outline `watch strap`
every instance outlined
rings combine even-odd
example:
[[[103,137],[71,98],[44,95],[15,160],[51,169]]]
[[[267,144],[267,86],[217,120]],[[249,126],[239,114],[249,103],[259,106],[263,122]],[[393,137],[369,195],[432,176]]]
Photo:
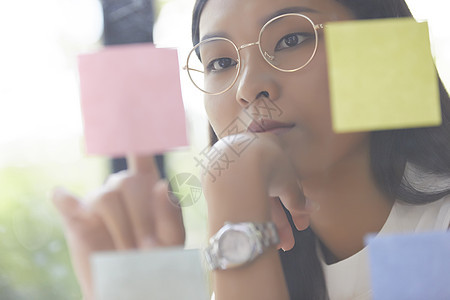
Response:
[[[280,241],[276,226],[273,222],[267,222],[263,223],[253,223],[253,224],[261,234],[261,241],[264,248],[267,248],[274,245],[278,245]]]
[[[280,241],[277,230],[276,225],[272,222],[257,223],[255,222],[244,222],[240,223],[227,223],[212,237],[211,237],[209,246],[204,251],[207,264],[211,270],[220,269],[227,269],[226,264],[223,263],[223,259],[220,255],[218,249],[218,243],[220,236],[220,234],[224,228],[229,228],[231,229],[234,225],[241,226],[243,225],[247,227],[257,241],[257,245],[252,256],[248,262],[253,261],[257,257],[263,253],[268,247],[278,245]]]

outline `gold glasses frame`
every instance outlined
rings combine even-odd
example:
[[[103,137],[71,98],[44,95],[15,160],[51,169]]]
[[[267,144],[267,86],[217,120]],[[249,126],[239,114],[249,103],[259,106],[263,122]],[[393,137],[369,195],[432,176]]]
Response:
[[[210,95],[217,95],[225,93],[233,87],[239,76],[240,72],[241,60],[240,51],[248,47],[257,45],[262,56],[267,63],[274,68],[280,71],[288,73],[295,72],[307,66],[315,56],[318,46],[318,30],[324,28],[324,24],[315,24],[308,16],[298,13],[287,13],[275,17],[266,22],[261,29],[258,36],[258,40],[254,42],[244,44],[238,47],[234,42],[227,38],[223,37],[214,37],[203,40],[193,47],[189,53],[186,60],[186,65],[182,68],[186,70],[191,81],[196,87],[204,93]],[[314,50],[310,58],[301,66],[294,69],[281,69],[272,63],[274,58],[261,48],[261,38],[264,31],[270,24],[284,17],[288,17],[289,16],[296,16],[305,18],[312,26],[314,30],[315,40]],[[192,71],[204,73],[204,71],[188,67],[191,55],[197,55],[196,51],[201,44],[217,40],[218,41],[225,41],[231,43],[236,51],[237,55],[237,63],[236,65],[237,71],[234,79],[226,89],[215,93],[206,91],[197,85],[192,77],[190,72]]]

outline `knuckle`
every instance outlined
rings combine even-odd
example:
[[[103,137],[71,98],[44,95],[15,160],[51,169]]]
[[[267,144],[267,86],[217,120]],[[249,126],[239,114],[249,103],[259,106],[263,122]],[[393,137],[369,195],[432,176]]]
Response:
[[[128,175],[123,177],[118,181],[117,186],[117,188],[120,190],[126,190],[130,188],[130,187],[134,185],[135,179],[131,174],[126,174]]]
[[[135,185],[137,180],[136,175],[131,174],[131,173],[126,170],[115,173],[109,176],[106,182],[105,187],[106,189],[111,190],[121,190],[123,191],[131,188]]]
[[[119,198],[119,193],[117,190],[113,189],[107,189],[109,190],[104,190],[98,194],[93,203],[93,206],[94,210],[101,211],[106,211],[110,209],[116,202]]]
[[[121,172],[114,173],[108,176],[104,186],[107,188],[111,188],[111,189],[117,186],[118,182],[120,182],[124,177],[128,176],[127,173],[127,171],[119,171]]]

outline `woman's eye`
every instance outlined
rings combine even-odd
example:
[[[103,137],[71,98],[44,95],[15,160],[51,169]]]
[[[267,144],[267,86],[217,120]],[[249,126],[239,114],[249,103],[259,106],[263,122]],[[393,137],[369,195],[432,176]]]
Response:
[[[281,38],[276,45],[275,50],[275,51],[279,51],[288,48],[294,47],[301,44],[302,43],[307,40],[311,37],[311,35],[306,33],[290,33]]]
[[[237,62],[231,58],[225,57],[221,58],[218,58],[211,61],[207,66],[207,70],[210,71],[221,71],[226,69],[237,65]]]

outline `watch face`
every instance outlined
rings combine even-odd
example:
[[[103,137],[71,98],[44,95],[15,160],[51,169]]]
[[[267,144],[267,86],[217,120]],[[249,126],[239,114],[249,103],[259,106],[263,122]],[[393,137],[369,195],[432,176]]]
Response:
[[[250,238],[244,232],[233,230],[229,230],[222,235],[219,242],[219,248],[222,255],[227,260],[231,263],[237,263],[246,262],[251,256],[253,248]]]

